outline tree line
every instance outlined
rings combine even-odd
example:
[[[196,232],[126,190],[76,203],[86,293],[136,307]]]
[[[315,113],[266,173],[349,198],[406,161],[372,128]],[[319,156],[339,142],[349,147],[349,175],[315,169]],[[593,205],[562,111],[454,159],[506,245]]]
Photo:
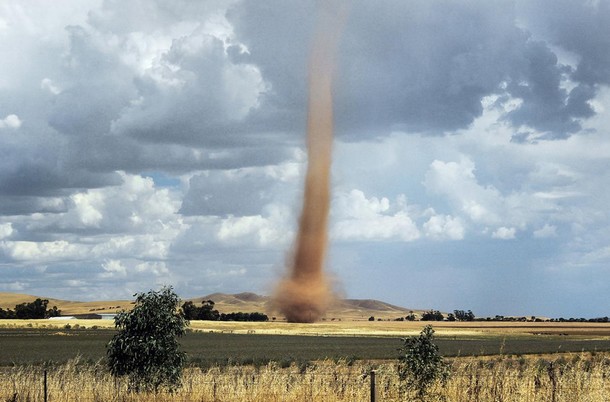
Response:
[[[220,313],[218,310],[214,309],[215,303],[211,300],[202,301],[202,306],[198,307],[191,301],[184,302],[181,308],[181,315],[187,320],[198,320],[221,321],[253,321],[257,322],[268,321],[269,319],[267,315],[259,312],[247,313],[242,312],[224,313]]]
[[[422,313],[419,318],[412,312],[408,315],[404,317],[399,317],[392,320],[397,321],[475,321],[479,322],[486,321],[524,322],[577,322],[600,323],[608,323],[610,320],[608,316],[591,318],[548,318],[544,318],[533,316],[510,316],[496,315],[492,317],[476,317],[471,310],[455,310],[451,313],[444,314],[437,310],[430,310]],[[367,320],[372,321],[380,321],[383,319],[372,316]]]
[[[5,310],[0,307],[0,319],[43,319],[53,317],[61,316],[61,311],[55,306],[49,309],[48,306],[49,300],[38,298],[32,302],[26,302],[15,305],[14,310],[8,309]]]

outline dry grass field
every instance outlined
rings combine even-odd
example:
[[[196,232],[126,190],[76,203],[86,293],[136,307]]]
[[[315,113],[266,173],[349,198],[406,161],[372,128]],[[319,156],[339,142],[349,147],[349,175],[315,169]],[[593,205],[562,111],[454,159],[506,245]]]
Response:
[[[375,369],[377,399],[382,401],[414,400],[411,395],[402,394],[394,362],[378,362],[318,361],[303,365],[294,364],[285,368],[273,362],[263,366],[227,366],[204,369],[188,368],[183,375],[183,387],[174,393],[142,394],[130,393],[124,381],[115,381],[100,364],[81,364],[77,359],[63,365],[48,367],[48,400],[69,402],[84,401],[247,401],[251,402],[296,401],[350,402],[370,400],[370,370]],[[532,357],[511,358],[504,356],[486,359],[458,358],[450,361],[451,374],[446,384],[436,383],[429,390],[429,401],[528,402],[604,402],[610,400],[610,355],[581,353],[556,356],[549,358]],[[43,401],[43,371],[42,367],[9,367],[0,372],[0,401]]]
[[[507,337],[524,335],[580,337],[585,338],[606,339],[610,341],[610,323],[522,322],[524,323],[483,321],[477,322],[433,322],[411,321],[336,321],[322,321],[310,324],[298,324],[281,321],[255,322],[191,321],[190,328],[195,331],[244,334],[292,335],[333,336],[383,336],[402,337],[419,333],[425,325],[432,324],[438,336]],[[114,321],[94,319],[90,320],[77,319],[63,320],[0,320],[0,328],[54,328],[61,329],[67,324],[88,328],[95,326],[101,328],[114,328]]]

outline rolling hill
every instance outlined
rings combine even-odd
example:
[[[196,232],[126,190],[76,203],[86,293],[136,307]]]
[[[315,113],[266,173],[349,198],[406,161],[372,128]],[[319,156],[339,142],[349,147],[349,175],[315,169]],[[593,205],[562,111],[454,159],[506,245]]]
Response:
[[[416,315],[424,310],[415,310],[393,305],[382,301],[370,299],[337,299],[331,306],[326,315],[326,320],[366,320],[370,317],[385,319],[393,319],[407,316],[412,310]],[[62,311],[62,315],[67,315],[93,313],[111,313],[130,309],[133,305],[133,300],[88,301],[84,302],[63,300],[25,294],[0,292],[0,308],[9,309],[14,309],[16,304],[33,301],[38,297],[49,300],[49,307],[56,306]],[[211,300],[215,302],[215,306],[221,313],[242,312],[261,312],[281,320],[281,315],[273,305],[271,297],[248,292],[233,294],[215,293],[200,297],[185,299],[199,305],[202,301]]]

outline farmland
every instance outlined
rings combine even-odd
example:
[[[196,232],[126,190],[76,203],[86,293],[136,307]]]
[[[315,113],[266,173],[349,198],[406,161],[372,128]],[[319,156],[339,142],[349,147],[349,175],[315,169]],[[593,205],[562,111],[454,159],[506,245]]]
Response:
[[[377,392],[380,400],[397,400],[401,399],[396,363],[400,337],[417,334],[426,322],[376,322],[358,321],[322,322],[308,325],[279,322],[246,323],[194,321],[181,343],[189,358],[183,378],[183,387],[175,394],[158,394],[153,398],[160,401],[299,401],[304,400],[333,402],[367,400],[369,389],[368,373],[374,368],[377,372]],[[476,400],[481,401],[606,401],[610,396],[610,335],[610,325],[586,323],[505,323],[497,322],[465,323],[433,322],[437,334],[436,341],[451,367],[452,374],[446,384],[435,383],[430,391],[438,397],[454,401]],[[125,382],[113,380],[104,366],[105,346],[114,333],[112,320],[3,320],[0,329],[0,400],[42,400],[41,378],[43,368],[49,372],[49,400],[78,401],[144,401],[153,399],[152,395],[129,393]]]
[[[183,350],[187,352],[191,364],[206,366],[217,363],[247,363],[272,361],[310,361],[328,359],[342,359],[386,360],[396,358],[399,338],[418,333],[425,324],[420,322],[349,322],[312,324],[207,322],[196,321],[191,323],[191,330],[181,340]],[[437,334],[436,342],[444,356],[515,355],[591,351],[610,351],[610,324],[525,323],[517,325],[506,323],[441,323],[433,324]],[[43,320],[8,321],[0,329],[0,365],[33,364],[51,361],[65,362],[78,356],[85,361],[96,361],[105,357],[105,346],[114,333],[112,321],[98,320],[71,320],[63,322]]]

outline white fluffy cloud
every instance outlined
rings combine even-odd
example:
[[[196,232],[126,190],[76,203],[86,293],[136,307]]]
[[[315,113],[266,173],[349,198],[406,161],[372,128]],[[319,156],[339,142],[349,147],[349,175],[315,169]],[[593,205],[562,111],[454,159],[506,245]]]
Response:
[[[5,239],[9,237],[13,234],[14,231],[11,223],[10,222],[8,223],[4,223],[0,224],[0,240]]]
[[[108,260],[102,264],[102,269],[103,267],[104,272],[100,274],[100,278],[124,277],[127,275],[127,270],[120,260]]]
[[[533,232],[534,237],[538,238],[542,238],[553,237],[557,236],[557,227],[554,225],[545,224],[544,226],[538,229]]]
[[[502,202],[502,195],[492,186],[481,186],[477,181],[474,173],[475,169],[474,163],[467,157],[458,162],[445,162],[436,160],[431,163],[429,172],[426,174],[425,183],[426,188],[432,192],[447,195],[456,205],[462,213],[475,222],[485,224],[497,224],[500,220],[497,209]]]
[[[424,223],[423,228],[425,232],[426,236],[436,239],[443,239],[445,238],[453,240],[460,240],[464,238],[465,229],[462,220],[459,218],[455,218],[448,215],[435,215],[430,217],[430,219]]]
[[[22,122],[18,116],[14,114],[10,114],[3,119],[0,119],[0,129],[8,128],[13,129],[17,129],[21,126]]]
[[[505,240],[514,239],[516,234],[516,229],[513,227],[509,228],[505,227],[500,227],[492,233],[492,238]]]
[[[354,189],[347,193],[339,193],[334,200],[333,208],[334,214],[333,218],[335,222],[332,228],[333,237],[339,240],[391,240],[412,241],[420,237],[420,232],[408,213],[405,196],[399,197],[394,204],[384,197],[380,199],[375,197],[367,198],[362,191]]]
[[[0,244],[0,248],[13,260],[19,262],[31,262],[35,261],[44,262],[60,261],[68,259],[83,259],[86,255],[86,248],[79,245],[69,243],[66,241],[58,240],[56,241],[5,241]]]
[[[535,183],[515,183],[510,191],[504,194],[492,184],[482,185],[477,178],[475,164],[470,158],[463,157],[457,162],[445,162],[437,160],[432,162],[428,171],[425,176],[424,185],[429,192],[446,197],[451,207],[455,213],[467,219],[484,231],[488,228],[495,228],[492,236],[505,238],[506,232],[504,227],[515,226],[523,230],[560,208],[553,197],[542,196],[540,192],[532,191],[526,187]],[[548,181],[545,185],[547,189],[550,187]]]

